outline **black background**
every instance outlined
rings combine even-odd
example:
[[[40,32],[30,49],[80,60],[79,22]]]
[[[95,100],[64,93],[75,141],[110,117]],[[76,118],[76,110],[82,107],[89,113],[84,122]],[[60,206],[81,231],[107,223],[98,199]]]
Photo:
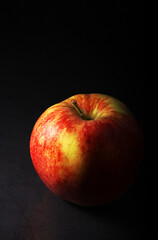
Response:
[[[0,240],[12,239],[65,240],[70,239],[81,240],[136,240],[152,238],[152,234],[149,230],[150,208],[151,200],[149,196],[149,185],[151,174],[150,143],[150,104],[151,84],[148,78],[148,68],[144,64],[145,47],[144,38],[144,1],[125,3],[118,1],[104,4],[98,3],[76,1],[56,4],[47,2],[29,3],[18,2],[18,5],[8,3],[1,7],[0,19],[1,23],[0,52],[0,159]],[[32,164],[29,152],[29,139],[34,124],[37,119],[46,108],[71,96],[80,93],[91,93],[94,92],[109,94],[125,102],[132,111],[137,119],[143,132],[145,143],[144,160],[137,179],[127,194],[113,203],[99,207],[79,207],[59,199],[46,188],[37,175]]]

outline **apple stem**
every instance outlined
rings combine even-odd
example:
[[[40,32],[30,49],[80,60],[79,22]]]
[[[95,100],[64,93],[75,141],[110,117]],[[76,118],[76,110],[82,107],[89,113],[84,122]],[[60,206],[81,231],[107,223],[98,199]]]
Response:
[[[88,119],[85,115],[81,110],[78,105],[76,100],[75,99],[71,99],[73,100],[71,101],[73,106],[74,106],[77,111],[81,117],[85,120],[89,120]]]

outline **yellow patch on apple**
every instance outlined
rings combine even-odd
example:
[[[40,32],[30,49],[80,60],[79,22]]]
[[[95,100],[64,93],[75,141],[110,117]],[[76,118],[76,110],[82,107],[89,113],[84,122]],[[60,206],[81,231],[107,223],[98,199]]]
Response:
[[[68,161],[64,161],[64,165],[67,166],[71,166],[76,165],[76,162],[79,156],[79,148],[76,134],[75,134],[72,132],[67,132],[67,131],[65,128],[64,130],[60,135],[60,136],[59,140],[58,140],[61,145],[61,151],[63,155],[67,160]]]

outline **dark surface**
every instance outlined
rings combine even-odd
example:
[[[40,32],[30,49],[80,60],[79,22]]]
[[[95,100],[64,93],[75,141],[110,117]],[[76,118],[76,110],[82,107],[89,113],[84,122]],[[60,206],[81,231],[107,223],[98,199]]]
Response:
[[[149,230],[150,209],[151,201],[149,194],[149,185],[151,173],[150,153],[151,149],[150,134],[150,105],[151,83],[147,80],[148,68],[144,68],[144,11],[142,2],[136,5],[122,4],[118,0],[117,3],[104,6],[100,5],[76,4],[63,6],[35,5],[30,4],[15,6],[5,6],[1,8],[0,71],[0,159],[1,163],[0,174],[0,239],[33,240],[65,240],[70,239],[81,240],[131,240],[152,239],[152,234]],[[91,93],[96,92],[108,94],[118,98],[127,104],[136,117],[143,131],[145,142],[144,160],[137,179],[127,194],[113,203],[98,207],[80,207],[63,201],[50,192],[41,181],[34,170],[29,153],[29,139],[34,124],[37,119],[46,108],[77,93]]]

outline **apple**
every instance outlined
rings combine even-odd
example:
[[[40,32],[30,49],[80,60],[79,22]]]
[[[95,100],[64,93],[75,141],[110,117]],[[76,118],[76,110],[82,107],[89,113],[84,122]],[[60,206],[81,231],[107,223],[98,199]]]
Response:
[[[136,177],[141,164],[143,153],[143,139],[141,130],[134,116],[124,103],[114,97],[97,93],[89,94],[77,94],[48,108],[38,119],[33,128],[30,139],[30,153],[34,167],[39,176],[44,183],[54,194],[67,201],[84,206],[91,206],[103,204],[110,202],[125,194],[132,184]]]

